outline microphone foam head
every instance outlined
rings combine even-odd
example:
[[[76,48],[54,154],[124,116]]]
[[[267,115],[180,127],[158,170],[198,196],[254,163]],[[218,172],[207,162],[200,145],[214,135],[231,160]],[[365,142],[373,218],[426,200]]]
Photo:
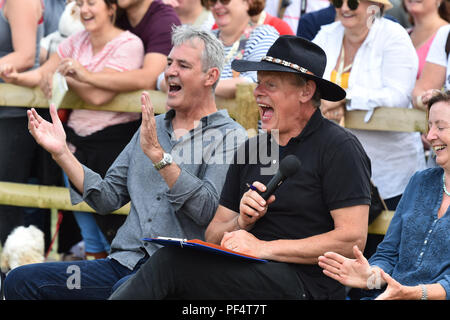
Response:
[[[283,176],[288,177],[294,175],[298,170],[301,165],[301,163],[299,159],[294,155],[288,155],[280,162],[280,166],[279,169]]]

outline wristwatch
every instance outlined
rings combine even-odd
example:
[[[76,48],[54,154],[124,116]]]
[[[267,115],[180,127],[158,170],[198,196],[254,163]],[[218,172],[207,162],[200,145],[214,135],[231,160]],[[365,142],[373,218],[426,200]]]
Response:
[[[158,162],[153,164],[153,165],[157,171],[158,171],[167,166],[171,164],[173,160],[172,155],[168,153],[164,153],[163,156],[162,160],[161,160]]]

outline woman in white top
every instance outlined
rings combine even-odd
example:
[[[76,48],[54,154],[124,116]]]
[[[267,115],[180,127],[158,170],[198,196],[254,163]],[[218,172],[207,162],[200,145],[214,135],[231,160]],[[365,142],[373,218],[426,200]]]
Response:
[[[381,12],[392,7],[388,0],[359,1],[349,0],[335,0],[333,3],[337,10],[338,21],[322,27],[313,41],[324,49],[327,55],[327,66],[324,74],[325,78],[341,85],[347,92],[347,99],[336,103],[322,101],[322,111],[327,118],[340,121],[345,109],[349,110],[366,109],[369,117],[376,106],[408,108],[418,69],[418,58],[408,33],[401,25],[379,16]],[[389,209],[394,210],[411,176],[417,171],[425,167],[424,154],[419,133],[409,133],[385,131],[352,130],[364,147],[372,162],[372,179]],[[375,17],[372,13],[378,13]]]

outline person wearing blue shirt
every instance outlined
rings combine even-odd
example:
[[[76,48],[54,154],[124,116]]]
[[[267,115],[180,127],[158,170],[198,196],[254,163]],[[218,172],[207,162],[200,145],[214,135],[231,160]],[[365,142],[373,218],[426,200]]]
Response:
[[[319,264],[325,274],[345,285],[358,288],[369,289],[378,289],[368,293],[373,298],[410,300],[419,299],[423,300],[432,299],[450,299],[450,238],[448,232],[450,228],[450,217],[448,212],[450,201],[450,148],[450,90],[444,93],[440,92],[430,100],[428,105],[429,115],[429,131],[427,137],[437,154],[436,161],[439,167],[426,169],[413,175],[407,186],[388,229],[385,238],[379,245],[376,252],[370,259],[366,260],[359,249],[355,245],[354,250],[355,259],[349,259],[333,252],[328,252],[319,258]]]

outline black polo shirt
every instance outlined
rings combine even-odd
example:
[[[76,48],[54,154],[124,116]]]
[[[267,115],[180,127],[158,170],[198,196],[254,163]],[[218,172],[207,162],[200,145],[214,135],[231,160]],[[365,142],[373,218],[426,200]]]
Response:
[[[371,169],[370,161],[359,141],[352,133],[322,116],[318,108],[298,137],[290,139],[286,146],[279,146],[279,160],[290,154],[297,155],[302,165],[295,175],[287,179],[275,192],[276,200],[269,207],[265,216],[256,222],[250,232],[259,239],[268,241],[279,239],[301,239],[328,232],[334,229],[333,219],[330,214],[331,210],[364,204],[370,205],[371,193],[370,183]],[[248,190],[248,184],[258,181],[267,184],[273,175],[261,174],[261,169],[269,167],[276,158],[272,158],[268,164],[264,158],[265,152],[269,153],[274,142],[269,135],[264,134],[248,140],[235,155],[234,163],[230,166],[219,204],[239,213],[239,204],[243,194]],[[321,287],[332,280],[323,275],[321,268],[316,265],[297,265],[311,276],[312,285]],[[245,153],[245,162],[241,157]],[[332,286],[336,288],[336,282]]]

